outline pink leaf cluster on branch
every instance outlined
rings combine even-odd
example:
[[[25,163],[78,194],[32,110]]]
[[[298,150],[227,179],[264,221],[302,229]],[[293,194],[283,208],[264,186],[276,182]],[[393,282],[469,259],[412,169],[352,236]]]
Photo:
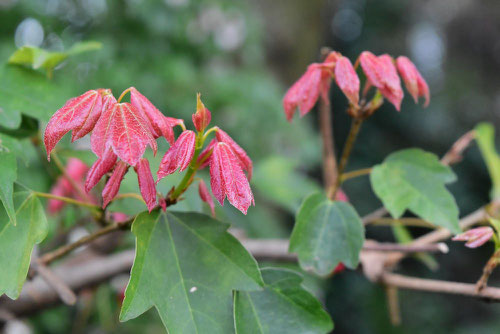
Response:
[[[283,101],[283,106],[287,120],[291,121],[297,107],[301,116],[307,114],[314,106],[320,98],[329,105],[328,93],[333,77],[337,85],[347,98],[352,108],[358,109],[360,98],[360,80],[356,70],[359,63],[366,78],[364,89],[362,93],[362,98],[366,96],[371,87],[375,87],[380,93],[385,98],[399,111],[404,94],[401,85],[399,74],[404,82],[406,87],[416,102],[421,95],[425,100],[424,106],[428,105],[430,98],[429,87],[415,66],[407,57],[401,56],[395,60],[389,55],[385,54],[377,56],[368,51],[362,51],[354,67],[349,59],[337,52],[333,51],[326,58],[324,62],[310,64],[306,71],[290,88],[285,95]]]

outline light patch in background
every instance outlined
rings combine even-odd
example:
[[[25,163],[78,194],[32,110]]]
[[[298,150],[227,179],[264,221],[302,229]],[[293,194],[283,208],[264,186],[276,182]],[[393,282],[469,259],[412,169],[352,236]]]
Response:
[[[344,8],[339,10],[334,16],[331,23],[331,28],[333,33],[339,38],[345,41],[352,41],[358,38],[361,34],[363,25],[363,21],[361,17],[357,12],[352,9],[348,8]]]
[[[81,3],[82,7],[88,15],[92,17],[96,17],[104,14],[108,11],[107,5],[105,0],[81,0]]]
[[[15,43],[18,48],[25,46],[32,46],[39,47],[42,43],[44,39],[44,30],[39,21],[33,18],[26,18],[20,23],[16,29],[15,34]]]
[[[167,5],[174,7],[185,7],[189,4],[189,0],[164,0]]]
[[[246,34],[246,29],[244,17],[239,13],[234,13],[225,17],[225,21],[215,29],[214,35],[214,39],[217,46],[221,49],[227,51],[232,51],[238,49],[244,43]]]

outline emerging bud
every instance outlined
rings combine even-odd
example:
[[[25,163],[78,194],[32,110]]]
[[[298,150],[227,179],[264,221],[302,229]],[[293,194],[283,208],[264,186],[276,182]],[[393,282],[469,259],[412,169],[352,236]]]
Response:
[[[197,131],[200,132],[204,131],[204,130],[209,124],[211,120],[211,112],[206,108],[201,100],[201,95],[199,92],[197,95],[197,108],[196,113],[192,115],[192,120],[194,124]]]
[[[213,149],[216,144],[217,144],[217,140],[216,139],[212,139],[210,143],[206,146],[198,157],[197,162],[197,163],[201,164],[199,168],[200,169],[202,169],[209,165],[211,154],[212,156]]]
[[[105,208],[114,198],[117,194],[124,176],[128,170],[129,166],[123,161],[119,161],[116,166],[111,176],[105,186],[102,193],[103,203],[103,208]]]
[[[105,174],[112,170],[117,160],[117,156],[115,155],[110,147],[108,147],[101,158],[98,159],[92,166],[87,174],[87,178],[85,184],[85,191],[88,192],[96,185]]]
[[[379,89],[382,95],[386,98],[395,106],[396,110],[400,111],[401,103],[404,95],[398,75],[391,56],[385,54],[378,57],[368,51],[364,51],[359,58],[362,68],[368,79],[368,85],[372,85]]]
[[[156,199],[156,189],[152,174],[150,168],[148,160],[143,158],[138,163],[135,167],[135,172],[137,173],[139,186],[142,196],[147,206],[149,213],[155,208],[157,204]]]
[[[215,209],[213,200],[207,187],[203,179],[200,179],[199,183],[199,187],[198,189],[199,195],[202,201],[208,204],[211,210],[212,216],[215,217]]]
[[[469,248],[476,248],[484,244],[492,238],[494,234],[494,230],[490,227],[480,227],[471,229],[452,238],[452,240],[457,241],[467,241],[465,246]]]
[[[251,180],[253,169],[253,164],[251,160],[247,154],[228,134],[219,128],[216,133],[216,138],[218,142],[223,142],[227,144],[232,150],[235,155],[238,159],[240,163],[242,169],[247,171],[248,179]]]
[[[337,61],[335,68],[335,79],[337,84],[342,91],[346,96],[352,105],[358,107],[359,97],[360,83],[359,78],[352,64],[348,58],[341,56]]]
[[[175,142],[169,149],[164,156],[160,164],[159,169],[157,173],[157,183],[164,177],[173,173],[178,169],[182,172],[188,167],[193,157],[195,149],[196,141],[196,134],[190,130],[186,130],[181,134]]]
[[[416,67],[411,61],[411,60],[404,56],[397,57],[396,64],[399,72],[404,82],[407,89],[412,96],[415,102],[418,103],[418,97],[423,96],[425,100],[424,107],[428,106],[430,99],[430,94],[428,85],[419,72]]]
[[[102,115],[96,125],[92,133],[91,140],[91,147],[95,154],[102,157],[106,148],[111,147],[118,157],[132,166],[135,166],[144,153],[148,143],[156,155],[157,145],[148,122],[136,108],[129,103],[115,103],[112,107],[108,108]]]
[[[248,207],[254,202],[253,195],[246,177],[241,168],[240,162],[234,154],[232,149],[226,143],[220,142],[214,146],[212,156],[210,160],[210,166],[211,186],[212,192],[222,206],[226,196],[231,204],[246,215]]]
[[[52,116],[46,127],[44,135],[44,142],[46,149],[48,158],[50,161],[50,154],[53,149],[61,138],[67,133],[73,129],[72,141],[83,137],[93,129],[101,114],[102,110],[102,96],[100,90],[90,90],[80,96],[68,100],[65,105]]]

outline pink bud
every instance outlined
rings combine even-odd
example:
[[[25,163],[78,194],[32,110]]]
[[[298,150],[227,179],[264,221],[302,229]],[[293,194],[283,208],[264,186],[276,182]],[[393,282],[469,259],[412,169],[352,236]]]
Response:
[[[333,275],[338,274],[342,272],[346,269],[345,265],[343,263],[339,263],[336,267],[333,272]]]
[[[87,178],[85,184],[85,191],[88,192],[99,182],[101,178],[113,168],[117,160],[117,156],[115,155],[110,147],[108,147],[101,158],[98,159],[92,166],[90,170],[87,175]]]
[[[100,91],[96,90],[90,90],[80,96],[68,100],[65,105],[54,114],[49,121],[45,130],[44,137],[44,142],[46,149],[48,158],[50,161],[50,154],[57,142],[67,133],[73,129],[72,141],[80,138],[84,136],[93,129],[102,111],[102,97]]]
[[[199,168],[200,169],[202,169],[209,165],[211,154],[212,156],[213,149],[216,144],[217,144],[217,140],[216,139],[212,139],[210,143],[206,146],[198,157],[197,162],[197,163],[201,164]]]
[[[360,82],[355,70],[352,64],[348,58],[341,56],[337,61],[335,68],[335,79],[337,84],[342,91],[346,96],[350,102],[353,106],[358,106],[359,98]]]
[[[127,221],[131,218],[129,216],[124,213],[120,212],[114,212],[110,215],[112,220],[118,223],[122,223]]]
[[[157,183],[164,177],[173,173],[178,169],[180,169],[180,171],[184,171],[189,165],[193,157],[195,149],[196,139],[196,134],[190,130],[186,130],[181,134],[175,142],[169,149],[164,156],[160,164],[159,169],[157,173]]]
[[[336,194],[336,200],[338,201],[349,202],[349,199],[345,193],[340,189],[339,188]]]
[[[251,160],[247,154],[228,134],[219,128],[216,133],[216,138],[218,142],[223,142],[227,144],[232,150],[235,155],[238,159],[240,163],[242,169],[247,171],[248,175],[248,179],[251,180],[253,169],[253,164]]]
[[[198,192],[199,190],[199,195],[202,201],[208,204],[211,210],[212,216],[215,217],[215,209],[213,200],[205,183],[202,179],[201,180],[200,178]]]
[[[211,120],[211,112],[206,108],[201,100],[201,96],[198,92],[197,97],[197,108],[196,113],[192,115],[192,119],[194,124],[197,131],[202,132],[209,124]]]
[[[393,58],[386,54],[385,54],[378,57],[367,51],[366,51],[361,54],[359,59],[364,72],[366,75],[370,83],[380,90],[381,94],[395,106],[396,110],[400,111],[401,104],[404,94],[402,90],[400,80],[393,62]]]
[[[430,99],[430,94],[428,85],[419,72],[416,67],[411,61],[411,60],[404,56],[397,57],[396,64],[399,72],[404,82],[407,89],[414,99],[415,103],[418,103],[418,97],[423,96],[425,100],[424,107],[428,106]]]
[[[452,240],[457,241],[467,241],[465,246],[469,248],[476,248],[484,244],[492,238],[494,234],[494,230],[490,227],[479,227],[477,228],[471,229],[465,232],[455,236]]]
[[[117,194],[124,176],[126,173],[129,167],[124,161],[119,161],[116,165],[114,170],[111,176],[105,186],[102,193],[103,203],[103,208],[105,208],[114,198]]]
[[[254,202],[253,195],[248,182],[247,178],[243,172],[238,158],[234,155],[233,150],[225,143],[219,142],[214,147],[210,163],[211,188],[214,195],[222,206],[226,196],[231,204],[246,215],[248,207]]]
[[[143,158],[136,164],[135,168],[138,178],[139,187],[143,198],[147,206],[149,213],[156,207],[156,189],[152,174],[150,168],[148,160]]]

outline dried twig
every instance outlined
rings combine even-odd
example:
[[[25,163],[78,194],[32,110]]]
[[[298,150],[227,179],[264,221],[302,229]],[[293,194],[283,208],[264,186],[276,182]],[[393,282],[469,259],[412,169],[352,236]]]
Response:
[[[47,284],[51,286],[58,295],[63,302],[68,305],[75,305],[77,298],[75,294],[66,284],[61,278],[56,275],[53,271],[40,261],[36,258],[31,265],[34,270],[44,279]]]

